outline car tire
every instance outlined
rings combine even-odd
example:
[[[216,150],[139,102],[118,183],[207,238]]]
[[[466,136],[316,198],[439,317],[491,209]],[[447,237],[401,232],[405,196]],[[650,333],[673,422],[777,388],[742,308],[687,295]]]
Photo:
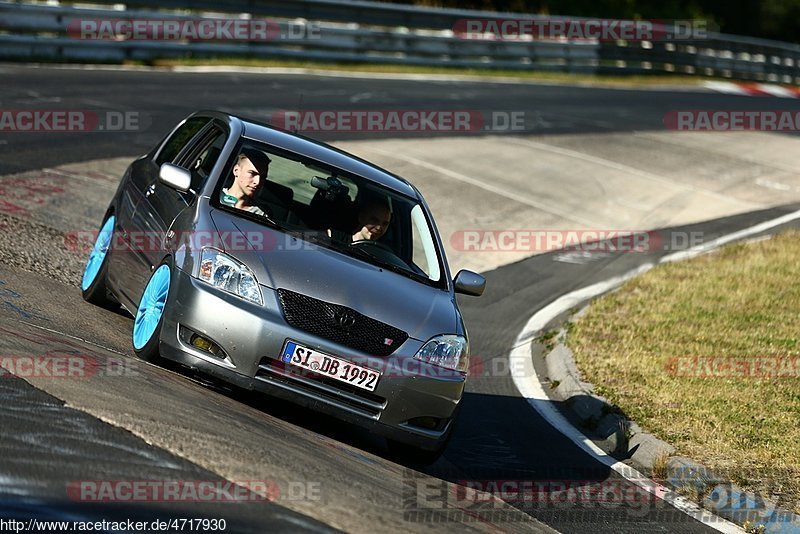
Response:
[[[160,337],[164,315],[169,295],[171,276],[171,269],[167,263],[163,263],[154,270],[143,292],[134,320],[132,332],[132,341],[134,350],[139,357],[146,360],[156,360],[159,356]]]
[[[117,303],[110,295],[107,286],[107,274],[109,261],[110,247],[113,240],[115,217],[112,213],[104,222],[98,234],[85,266],[81,282],[82,298],[88,302],[103,307],[111,307]]]
[[[387,440],[388,444],[389,453],[392,459],[398,463],[405,465],[430,466],[436,462],[442,456],[447,444],[437,446],[435,450],[429,450],[423,449],[394,440]]]

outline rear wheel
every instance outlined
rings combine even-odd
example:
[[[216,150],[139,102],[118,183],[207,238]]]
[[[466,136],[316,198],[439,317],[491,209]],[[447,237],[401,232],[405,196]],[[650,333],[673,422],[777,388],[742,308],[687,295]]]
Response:
[[[156,359],[159,355],[159,348],[160,334],[163,322],[163,318],[169,292],[171,275],[170,267],[166,264],[162,264],[152,274],[143,292],[134,321],[132,336],[134,351],[142,358],[148,360]]]
[[[86,301],[99,306],[107,307],[116,303],[109,295],[106,281],[108,266],[109,250],[112,240],[115,221],[115,215],[110,215],[102,225],[88,259],[83,274],[81,284],[82,296]]]

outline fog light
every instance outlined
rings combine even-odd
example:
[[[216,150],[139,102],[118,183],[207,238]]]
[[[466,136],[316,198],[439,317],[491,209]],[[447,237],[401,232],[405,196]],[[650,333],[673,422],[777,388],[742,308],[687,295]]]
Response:
[[[410,420],[409,424],[419,427],[431,430],[438,430],[439,425],[441,420],[438,418],[427,416],[419,417]]]
[[[217,344],[197,334],[193,334],[190,340],[190,344],[194,347],[203,351],[211,354],[220,358],[225,358],[225,353]]]
[[[191,344],[195,347],[205,351],[210,352],[213,345],[212,342],[198,335],[194,335],[191,340]]]

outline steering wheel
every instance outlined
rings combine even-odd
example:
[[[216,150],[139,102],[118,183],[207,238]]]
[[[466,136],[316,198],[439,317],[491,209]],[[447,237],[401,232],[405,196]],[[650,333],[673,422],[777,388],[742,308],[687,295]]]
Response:
[[[356,247],[362,247],[366,249],[380,250],[391,253],[392,255],[396,256],[395,252],[389,246],[384,243],[378,241],[362,239],[362,240],[353,241],[349,246]]]
[[[356,248],[360,248],[371,255],[384,262],[407,270],[409,267],[394,251],[391,247],[384,243],[368,240],[358,240],[351,243],[350,246]]]

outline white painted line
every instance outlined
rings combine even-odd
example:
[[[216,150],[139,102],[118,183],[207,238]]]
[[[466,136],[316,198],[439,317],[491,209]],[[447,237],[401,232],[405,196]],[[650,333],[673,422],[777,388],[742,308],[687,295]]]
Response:
[[[553,256],[553,261],[557,262],[575,264],[585,264],[603,259],[610,256],[610,253],[589,251],[576,251],[570,252],[560,253]]]
[[[783,183],[770,180],[763,178],[756,178],[755,184],[759,186],[780,191],[792,191],[792,186]]]
[[[760,90],[773,96],[784,98],[798,98],[798,95],[791,91],[785,88],[778,85],[770,84],[756,84],[756,87]]]
[[[654,141],[660,144],[668,144],[690,150],[697,151],[701,151],[707,154],[713,154],[722,156],[730,162],[734,160],[758,165],[762,167],[768,167],[785,171],[796,174],[798,169],[796,165],[785,165],[778,162],[752,157],[745,153],[741,153],[732,154],[724,149],[728,146],[723,147],[711,146],[705,144],[699,148],[696,139],[690,136],[685,136],[680,132],[660,132],[655,134],[648,132],[634,132],[632,136]],[[716,135],[732,135],[740,137],[743,132],[732,132],[724,133],[720,132]],[[763,132],[757,132],[758,135],[772,135],[771,133]]]
[[[625,273],[605,281],[582,288],[563,295],[534,314],[527,323],[518,337],[514,347],[525,346],[557,316],[575,307],[584,301],[598,296],[651,269],[656,263],[647,263],[643,265]],[[526,362],[532,366],[532,361]]]
[[[575,427],[559,412],[541,385],[534,370],[531,342],[554,318],[586,301],[609,291],[654,267],[654,263],[648,263],[621,275],[563,295],[534,314],[528,321],[516,339],[508,359],[514,383],[520,393],[536,411],[542,415],[550,424],[588,454],[617,473],[625,479],[667,502],[676,509],[720,532],[729,533],[744,533],[740,527],[707,511],[673,491],[647,478],[640,472],[608,455]],[[750,236],[800,218],[800,210],[721,237],[702,245],[662,257],[659,263],[676,261],[698,255],[735,240]]]
[[[752,92],[746,90],[733,82],[708,81],[703,83],[704,87],[720,92],[730,94],[745,95],[752,96]]]
[[[470,177],[447,168],[407,155],[380,149],[371,145],[366,149],[368,150],[428,169],[456,180],[470,184],[485,190],[537,209],[592,228],[599,228],[605,226],[601,223],[576,215],[572,211],[559,209],[550,204],[542,202],[523,196],[520,192],[507,190],[480,180]]]
[[[516,138],[509,138],[507,142],[518,145],[527,146],[544,151],[588,162],[594,165],[600,165],[621,172],[649,180],[658,182],[679,191],[690,191],[697,194],[707,195],[722,200],[739,204],[748,207],[757,207],[757,204],[725,195],[712,190],[698,187],[683,183],[633,167],[610,160],[573,150],[526,139]]]
[[[646,265],[606,281],[573,292],[561,297],[532,316],[519,335],[509,356],[510,367],[515,385],[531,406],[545,418],[548,422],[585,452],[620,475],[625,479],[666,502],[678,510],[703,523],[723,533],[740,533],[744,531],[737,526],[704,510],[692,502],[669,489],[649,479],[644,475],[631,467],[609,456],[563,417],[547,395],[536,377],[532,362],[531,343],[533,338],[556,316],[576,306],[583,301],[604,293],[652,268],[653,264]]]
[[[57,334],[61,336],[79,341],[86,344],[94,346],[113,353],[125,356],[129,356],[122,352],[76,336],[72,335],[53,329],[48,328],[32,323],[25,321],[20,320],[19,322],[38,329]]]
[[[660,259],[660,263],[666,263],[684,260],[710,251],[727,243],[759,233],[800,218],[800,210],[799,210],[771,220],[756,225],[718,238],[709,242],[681,251],[665,256]]]
[[[145,365],[173,375],[185,378],[202,385],[202,383],[191,377],[166,368],[156,363],[150,362],[134,356],[99,344],[55,329],[48,328],[25,321],[20,320],[19,322],[26,325],[71,339],[76,340],[88,345],[94,346],[112,353],[117,354],[135,361],[137,365]],[[114,426],[120,426],[115,423]],[[68,405],[75,406],[68,403]]]

